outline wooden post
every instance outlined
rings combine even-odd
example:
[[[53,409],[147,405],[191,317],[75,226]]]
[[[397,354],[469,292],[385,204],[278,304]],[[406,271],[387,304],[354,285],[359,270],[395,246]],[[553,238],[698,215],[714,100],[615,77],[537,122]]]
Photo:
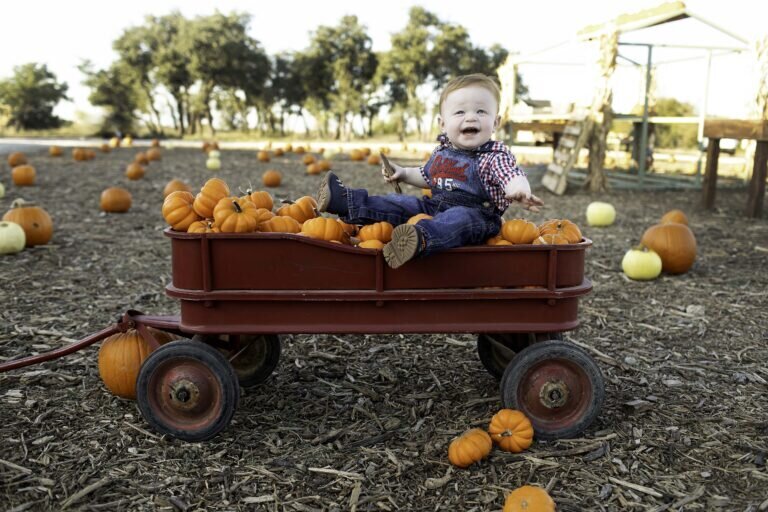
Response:
[[[750,217],[760,217],[762,213],[765,192],[765,188],[768,164],[768,141],[764,140],[758,140],[756,146],[753,173],[749,188],[749,193],[746,211],[746,215]]]
[[[717,175],[718,161],[720,149],[720,138],[709,138],[707,152],[705,173],[703,187],[702,204],[705,209],[712,210],[714,207],[716,191]]]

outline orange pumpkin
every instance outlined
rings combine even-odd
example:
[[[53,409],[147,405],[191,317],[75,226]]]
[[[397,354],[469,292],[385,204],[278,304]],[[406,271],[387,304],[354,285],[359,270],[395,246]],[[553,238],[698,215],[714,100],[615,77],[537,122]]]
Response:
[[[372,240],[378,240],[384,243],[391,241],[392,237],[393,226],[388,222],[385,221],[367,225],[360,228],[358,233],[358,237],[361,241]]]
[[[192,223],[201,219],[192,206],[195,199],[190,192],[184,191],[173,191],[165,199],[162,206],[162,214],[167,223],[175,230],[180,231],[186,231]]]
[[[160,146],[160,142],[157,138],[153,138],[150,145],[152,148],[159,148]]]
[[[348,224],[344,222],[339,219],[338,221],[342,226],[342,228],[347,235],[349,236],[353,236],[357,234],[358,230],[358,226],[353,224]]]
[[[318,163],[312,163],[308,165],[307,164],[306,170],[307,174],[312,175],[317,175],[321,173],[322,171]]]
[[[132,197],[130,192],[124,188],[118,187],[111,187],[102,191],[100,198],[100,206],[103,211],[113,213],[121,213],[126,212],[130,209],[132,202]]]
[[[331,160],[323,159],[316,162],[319,167],[321,172],[326,172],[330,170],[331,170],[332,166]]]
[[[31,186],[35,184],[36,178],[36,173],[35,168],[30,165],[20,165],[12,168],[11,175],[13,183],[17,186]]]
[[[230,195],[230,191],[228,185],[222,180],[218,178],[210,178],[203,186],[200,191],[195,197],[193,205],[195,211],[200,217],[207,218],[212,218],[214,209],[220,200]]]
[[[362,248],[379,250],[383,250],[384,246],[384,243],[378,240],[372,239],[374,240],[370,240],[362,241],[358,244],[358,247]]]
[[[503,510],[503,512],[555,512],[556,508],[554,502],[545,489],[534,486],[525,485],[514,490],[507,496]]]
[[[111,148],[108,143],[102,143],[100,147],[101,152],[105,153],[109,153],[111,152]]]
[[[313,164],[316,162],[316,158],[313,155],[309,154],[305,154],[302,159],[302,164],[307,165]]]
[[[50,215],[42,208],[32,202],[28,202],[20,198],[15,200],[11,204],[11,209],[3,215],[2,220],[16,223],[21,226],[25,233],[26,239],[25,246],[29,247],[37,245],[44,245],[48,243],[52,237],[53,231],[53,224]]]
[[[250,200],[257,208],[263,208],[271,211],[274,204],[272,196],[269,192],[263,191],[252,191],[250,189],[246,190],[246,195],[242,198]]]
[[[280,185],[282,180],[282,175],[279,171],[275,170],[268,170],[264,172],[262,178],[262,182],[264,186],[269,187],[276,187]]]
[[[662,261],[662,270],[667,273],[678,274],[687,272],[692,266],[695,261],[697,253],[697,245],[693,233],[687,225],[678,223],[656,224],[647,229],[643,235],[641,241],[642,245],[651,249],[659,255]]]
[[[112,335],[103,341],[98,356],[98,363],[99,373],[105,385],[110,392],[117,396],[128,399],[136,399],[136,381],[142,364],[152,350],[150,346],[135,328],[125,332]],[[159,344],[164,344],[176,338],[169,333],[148,327],[150,332]]]
[[[257,159],[261,162],[269,162],[270,160],[270,156],[268,151],[267,151],[261,150],[263,151],[259,151],[257,155]]]
[[[258,224],[258,231],[265,232],[299,233],[301,230],[301,225],[298,221],[291,217],[285,216],[275,216]]]
[[[306,150],[305,149],[303,146],[298,146],[293,149],[294,153],[299,154],[304,154]]]
[[[61,147],[54,145],[49,147],[49,155],[52,157],[58,157],[63,155],[63,151]]]
[[[528,448],[532,444],[534,432],[531,422],[523,413],[517,410],[509,409],[502,409],[492,417],[488,430],[492,440],[504,451],[516,453],[520,452]]]
[[[144,175],[145,171],[144,167],[140,164],[134,162],[128,165],[125,172],[126,177],[131,180],[137,180],[141,179]]]
[[[574,223],[566,219],[552,219],[545,222],[538,227],[539,235],[558,234],[564,236],[568,243],[579,243],[583,237],[578,226]]]
[[[335,219],[323,217],[317,217],[305,221],[302,225],[301,232],[302,233],[312,238],[329,241],[340,241],[344,235],[344,231],[340,223]]]
[[[365,157],[364,153],[361,150],[357,149],[353,149],[352,151],[351,149],[349,156],[350,156],[350,160],[355,161],[362,161]]]
[[[148,150],[145,154],[146,154],[146,158],[150,161],[158,161],[162,159],[162,154],[159,148],[155,147],[152,147],[152,148]]]
[[[85,156],[85,160],[91,160],[95,158],[96,154],[94,150],[90,149],[86,149],[84,150]]]
[[[273,153],[275,157],[279,157],[284,155],[284,150],[281,148],[276,148],[273,152]]]
[[[673,209],[664,214],[660,220],[660,224],[673,223],[678,223],[688,225],[688,219],[685,213],[678,209]]]
[[[545,245],[551,245],[566,244],[570,243],[568,239],[563,235],[559,233],[551,233],[549,234],[545,234],[538,237],[533,241],[534,245],[544,244]]]
[[[216,205],[213,212],[213,216],[216,226],[220,229],[222,233],[245,233],[255,231],[260,222],[266,220],[271,213],[264,209],[260,209],[247,200],[243,201],[236,197],[223,197]]]
[[[145,166],[149,164],[149,160],[146,153],[144,152],[140,152],[135,155],[134,159],[134,163],[136,163]]]
[[[426,220],[431,219],[434,217],[433,216],[426,214],[423,213],[415,215],[408,219],[407,224],[411,224],[415,225],[416,224],[421,220]]]
[[[370,154],[367,158],[367,163],[371,165],[381,165],[381,159],[379,155],[377,154]]]
[[[533,222],[523,219],[514,219],[503,222],[500,235],[506,240],[514,244],[531,244],[539,235],[539,230]]]
[[[164,197],[166,197],[171,193],[175,191],[186,191],[191,193],[191,188],[187,184],[182,181],[178,179],[173,179],[168,182],[164,188],[163,193]]]
[[[479,428],[475,428],[468,431],[452,441],[449,446],[448,455],[450,462],[456,466],[461,468],[465,468],[476,462],[477,462],[488,456],[492,447],[492,441],[487,432]]]
[[[316,212],[317,202],[312,196],[304,196],[293,202],[288,202],[277,210],[277,215],[282,216],[289,216],[294,218],[300,223],[302,223],[309,219],[317,217],[317,210]]]
[[[214,223],[207,219],[196,221],[191,224],[190,225],[187,230],[188,233],[216,233],[220,232],[220,229],[214,225]]]
[[[13,152],[9,154],[7,160],[8,164],[11,168],[29,163],[25,154],[21,152]]]
[[[77,161],[83,161],[87,160],[87,155],[85,150],[81,148],[74,148],[72,151],[72,155],[74,160]]]

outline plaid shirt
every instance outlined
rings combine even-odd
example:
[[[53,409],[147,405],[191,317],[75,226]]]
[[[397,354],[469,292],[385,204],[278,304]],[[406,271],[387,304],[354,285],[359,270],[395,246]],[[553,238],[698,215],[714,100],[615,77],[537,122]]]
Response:
[[[513,178],[519,176],[526,177],[527,175],[517,164],[515,157],[503,142],[491,140],[468,152],[479,154],[477,170],[486,191],[501,214],[509,207],[510,203],[505,197],[504,189],[506,184]],[[450,142],[444,134],[437,138],[441,145],[433,151],[433,155],[439,149],[446,147],[457,150]],[[420,169],[423,179],[428,182],[423,165]]]

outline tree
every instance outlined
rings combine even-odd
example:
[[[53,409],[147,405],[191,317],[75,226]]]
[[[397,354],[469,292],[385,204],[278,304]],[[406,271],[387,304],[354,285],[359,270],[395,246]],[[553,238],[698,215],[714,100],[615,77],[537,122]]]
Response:
[[[58,82],[55,75],[43,64],[29,63],[14,68],[14,74],[12,78],[0,81],[0,104],[6,104],[10,112],[10,118],[7,124],[18,129],[38,129],[59,128],[65,121],[53,114],[53,110],[60,101],[69,99],[66,95],[68,84]]]
[[[145,98],[137,87],[134,79],[135,75],[133,71],[127,68],[125,63],[121,61],[116,61],[106,70],[94,71],[90,62],[86,61],[79,66],[80,71],[86,75],[83,84],[92,89],[88,100],[95,106],[104,107],[107,113],[103,122],[101,130],[102,134],[111,134],[116,132],[127,133],[134,133],[136,113],[143,105]]]
[[[659,147],[672,148],[678,147],[687,148],[695,148],[697,145],[697,128],[695,125],[665,124],[659,124],[654,126],[655,134],[655,146]],[[667,117],[687,117],[696,115],[696,110],[694,106],[688,103],[682,102],[673,98],[659,98],[651,115]]]
[[[301,81],[295,53],[283,53],[275,56],[272,65],[269,84],[265,93],[265,101],[269,106],[277,104],[279,108],[279,131],[281,136],[285,136],[285,113],[302,115],[302,107],[307,97],[307,92],[303,86]],[[274,127],[270,126],[271,130],[274,131]]]

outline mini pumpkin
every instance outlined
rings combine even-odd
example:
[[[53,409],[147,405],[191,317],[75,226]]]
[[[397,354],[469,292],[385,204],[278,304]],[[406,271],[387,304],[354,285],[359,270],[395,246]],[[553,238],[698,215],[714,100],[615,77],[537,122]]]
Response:
[[[13,152],[8,155],[7,162],[11,168],[29,163],[25,154],[21,152]]]
[[[451,463],[460,468],[465,468],[476,462],[477,462],[488,456],[492,447],[492,440],[487,432],[479,428],[475,428],[464,433],[450,443],[448,451],[448,456]]]
[[[358,232],[358,237],[361,241],[372,240],[378,240],[384,243],[391,241],[392,237],[393,226],[388,222],[384,221],[362,226]]]
[[[191,193],[191,188],[187,184],[182,181],[178,179],[173,179],[168,182],[164,188],[163,193],[164,197],[166,197],[171,193],[175,191],[186,191]]]
[[[265,232],[299,233],[301,230],[301,224],[293,218],[288,216],[275,216],[258,224],[258,231]]]
[[[351,149],[349,156],[350,156],[350,160],[355,161],[362,161],[365,157],[364,153],[361,150],[357,149],[353,149],[352,151]]]
[[[688,219],[685,213],[678,209],[674,209],[667,212],[661,217],[660,224],[674,223],[678,223],[688,225]]]
[[[269,192],[263,191],[251,191],[250,189],[246,189],[246,195],[242,198],[246,198],[249,200],[258,208],[263,208],[271,211],[274,205],[273,198]]]
[[[264,186],[269,187],[276,187],[280,185],[282,180],[282,175],[279,171],[275,170],[268,170],[264,172],[262,178],[262,182]]]
[[[371,165],[381,165],[381,159],[379,155],[377,154],[369,154],[367,158],[367,163]]]
[[[268,151],[267,151],[261,150],[263,151],[259,151],[257,155],[257,159],[261,162],[269,162],[270,160],[270,156]]]
[[[309,154],[305,154],[302,159],[302,162],[304,165],[308,165],[316,163],[316,159],[313,155]]]
[[[28,202],[20,198],[12,201],[10,210],[4,214],[2,220],[16,223],[24,230],[26,239],[25,242],[26,247],[38,245],[44,245],[48,243],[52,237],[53,231],[53,223],[51,218],[47,211],[32,202]]]
[[[326,172],[330,170],[331,170],[332,166],[331,160],[323,159],[316,162],[319,167],[321,172]]]
[[[492,418],[488,430],[492,440],[503,450],[508,452],[517,453],[526,449],[532,444],[534,432],[531,422],[523,413],[517,410],[509,409],[502,409],[495,414]]]
[[[297,146],[292,150],[297,154],[304,154],[306,151],[306,149],[302,146]]]
[[[514,490],[507,496],[503,510],[503,512],[555,512],[556,508],[555,503],[544,488],[535,486],[525,485]]]
[[[581,241],[582,237],[581,231],[577,225],[571,221],[566,219],[552,219],[545,222],[538,227],[539,235],[558,234],[564,236],[568,243],[578,243]]]
[[[173,191],[165,199],[162,206],[162,214],[167,223],[175,230],[180,231],[186,231],[192,223],[202,219],[196,212],[193,207],[193,203],[195,199],[190,192],[184,191]]]
[[[200,217],[207,218],[212,218],[214,209],[220,200],[230,195],[230,191],[228,185],[222,180],[218,178],[211,178],[205,182],[199,193],[195,197],[193,205],[195,211]]]
[[[35,184],[36,178],[36,171],[34,167],[30,165],[20,165],[12,168],[11,175],[13,183],[17,186],[31,186]]]
[[[310,175],[316,175],[321,174],[322,170],[319,165],[320,164],[314,163],[312,163],[306,166],[306,173]]]
[[[128,165],[125,172],[126,177],[131,180],[137,180],[141,179],[144,175],[145,171],[144,167],[140,164],[135,162]]]
[[[502,238],[514,244],[531,244],[539,235],[539,230],[533,222],[523,219],[512,219],[503,223],[501,229],[501,233]]]
[[[373,240],[368,240],[360,242],[357,246],[361,248],[379,250],[383,250],[384,246],[384,243],[378,240],[372,239]]]
[[[284,155],[284,150],[281,148],[276,148],[273,152],[273,153],[275,157],[279,157]]]
[[[72,151],[72,155],[74,160],[77,161],[83,161],[87,160],[87,154],[84,148],[74,148]]]
[[[270,212],[264,209],[260,209],[247,200],[243,201],[236,197],[223,197],[216,205],[213,212],[213,216],[216,226],[220,229],[222,233],[242,233],[253,232],[261,222],[269,218]]]
[[[533,241],[533,245],[553,245],[566,244],[570,243],[568,239],[563,235],[559,233],[551,233],[549,234],[545,234],[538,237]]]
[[[109,153],[111,152],[111,148],[108,143],[104,143],[100,145],[100,148],[101,152],[105,153]]]
[[[149,164],[149,158],[148,158],[146,153],[144,152],[138,152],[134,157],[134,163],[136,163],[145,166]]]
[[[126,212],[130,209],[132,202],[132,197],[130,192],[124,188],[120,187],[111,187],[102,191],[100,198],[100,206],[103,211],[113,213],[121,213]]]
[[[335,219],[323,217],[317,217],[315,218],[306,220],[302,225],[301,232],[312,238],[329,241],[341,241],[345,233],[340,223]]]
[[[150,161],[158,161],[162,159],[162,154],[160,149],[156,147],[151,147],[146,153],[146,158]]]
[[[220,232],[220,229],[214,225],[214,223],[207,219],[196,221],[191,224],[190,225],[187,230],[188,233],[216,233]]]
[[[160,143],[159,139],[155,138],[153,139],[152,140],[150,146],[153,148],[158,148],[160,147]]]
[[[282,216],[290,216],[302,223],[309,219],[317,217],[317,210],[316,212],[317,202],[312,196],[304,196],[294,201],[287,201],[285,205],[281,207],[277,210],[277,215]]]
[[[59,157],[63,155],[63,151],[61,147],[59,146],[54,145],[49,147],[49,155],[52,157]]]

